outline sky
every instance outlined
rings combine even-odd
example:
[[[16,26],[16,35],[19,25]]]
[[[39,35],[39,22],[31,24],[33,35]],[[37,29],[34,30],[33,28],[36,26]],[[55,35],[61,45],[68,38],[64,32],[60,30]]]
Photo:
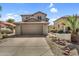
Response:
[[[63,16],[71,15],[75,14],[79,15],[79,3],[0,3],[0,6],[2,6],[2,11],[0,11],[0,13],[2,16],[0,20],[5,21],[10,18],[15,19],[16,22],[20,22],[22,20],[20,15],[25,14],[32,14],[38,11],[41,11],[47,14],[47,18],[49,18],[49,23],[52,24],[54,23],[52,22],[59,18]]]

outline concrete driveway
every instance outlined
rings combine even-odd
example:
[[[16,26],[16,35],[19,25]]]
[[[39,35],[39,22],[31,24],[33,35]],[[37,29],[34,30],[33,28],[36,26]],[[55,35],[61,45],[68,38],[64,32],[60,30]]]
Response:
[[[54,55],[51,51],[45,39],[45,37],[17,37],[15,38],[6,38],[7,41],[6,41],[2,43],[0,43],[0,55],[3,56],[53,56]]]

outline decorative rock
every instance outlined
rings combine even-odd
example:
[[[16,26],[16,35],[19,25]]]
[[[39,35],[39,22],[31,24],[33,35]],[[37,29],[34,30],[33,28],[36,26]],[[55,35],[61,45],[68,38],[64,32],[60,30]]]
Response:
[[[64,54],[65,55],[69,56],[70,55],[68,51],[65,51]]]
[[[70,55],[70,51],[71,51],[69,47],[66,47],[64,51],[64,55],[68,55],[69,56]]]
[[[64,51],[65,56],[66,55],[70,55],[70,49],[69,51],[68,49]]]
[[[68,47],[65,49],[70,51],[70,48]]]
[[[78,56],[78,53],[76,49],[74,49],[70,51],[70,56]]]

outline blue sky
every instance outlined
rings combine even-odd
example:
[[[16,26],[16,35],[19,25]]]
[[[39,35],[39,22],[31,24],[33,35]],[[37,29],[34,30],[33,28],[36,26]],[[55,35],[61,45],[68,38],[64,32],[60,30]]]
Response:
[[[2,16],[1,20],[5,21],[9,18],[11,18],[15,19],[16,22],[21,21],[21,19],[20,15],[23,14],[29,14],[37,12],[37,11],[41,11],[47,14],[47,16],[50,20],[49,21],[52,25],[52,21],[53,21],[63,16],[77,14],[79,14],[79,3],[2,3],[0,4],[2,7],[2,11],[0,11],[0,12],[2,15]]]

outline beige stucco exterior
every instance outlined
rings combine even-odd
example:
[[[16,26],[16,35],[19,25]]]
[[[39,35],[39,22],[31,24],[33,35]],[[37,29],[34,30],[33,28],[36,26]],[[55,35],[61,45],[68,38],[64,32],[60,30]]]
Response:
[[[41,12],[38,12],[32,15],[22,15],[22,21],[23,22],[15,23],[16,24],[16,28],[15,31],[16,35],[47,35],[48,33],[48,22],[46,16],[47,15]],[[39,16],[39,17],[38,18],[38,16]],[[40,17],[42,18],[39,18]]]
[[[40,23],[38,22],[34,23],[28,22],[30,23],[19,23],[16,27],[16,35],[47,35],[48,33],[48,23],[43,23],[45,22]]]
[[[54,21],[54,26],[57,30],[61,30],[65,28],[66,30],[67,27],[71,27],[71,25],[67,20],[67,18],[70,16],[65,16],[61,17]],[[79,16],[77,16],[77,19],[79,23]],[[79,26],[76,27],[79,28]]]

